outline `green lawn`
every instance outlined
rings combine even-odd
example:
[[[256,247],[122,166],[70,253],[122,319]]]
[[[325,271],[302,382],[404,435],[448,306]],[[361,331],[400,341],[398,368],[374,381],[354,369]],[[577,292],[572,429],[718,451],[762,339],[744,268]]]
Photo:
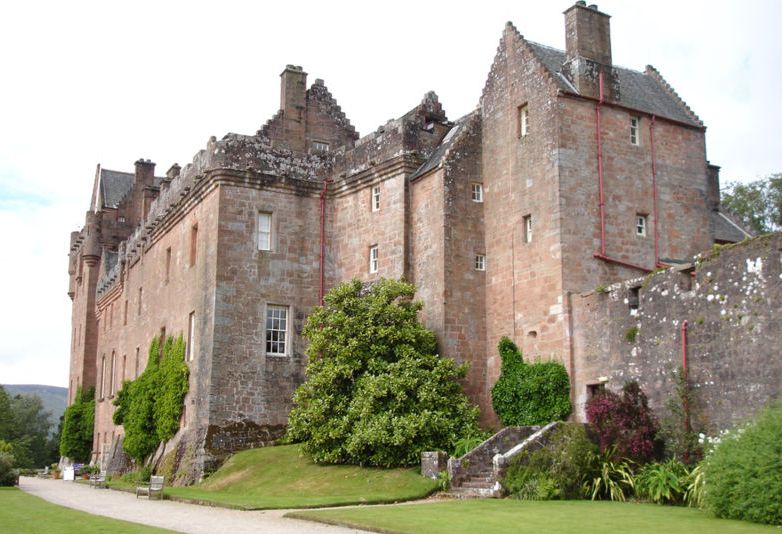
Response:
[[[502,534],[539,533],[543,532],[588,534],[593,533],[605,534],[648,533],[663,534],[759,533],[782,532],[780,528],[739,521],[715,519],[703,511],[689,508],[633,503],[619,503],[600,501],[523,501],[507,499],[486,499],[439,502],[398,506],[364,507],[329,510],[294,512],[288,516],[396,534],[468,534],[481,533]]]
[[[47,533],[71,533],[75,534],[92,533],[130,533],[167,532],[171,531],[90,514],[56,505],[37,497],[28,494],[16,488],[0,487],[0,532]]]
[[[362,468],[354,466],[323,466],[312,463],[301,451],[299,444],[247,450],[237,453],[203,483],[192,487],[173,487],[165,489],[166,495],[208,503],[215,503],[243,509],[298,508],[369,503],[383,503],[423,498],[434,491],[436,483],[419,475],[416,469],[392,469]]]

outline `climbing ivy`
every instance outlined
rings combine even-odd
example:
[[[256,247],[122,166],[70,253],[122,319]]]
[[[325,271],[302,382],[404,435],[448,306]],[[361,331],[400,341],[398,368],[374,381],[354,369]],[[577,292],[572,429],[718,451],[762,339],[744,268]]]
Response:
[[[189,369],[184,361],[185,345],[181,335],[175,340],[169,337],[164,342],[161,359],[160,339],[155,337],[150,344],[147,367],[136,380],[123,382],[123,386],[113,401],[116,408],[113,419],[115,423],[124,425],[125,433],[123,448],[132,457],[138,460],[142,460],[156,449],[159,443],[172,437],[178,429],[183,408],[183,402],[189,386]]]
[[[503,336],[498,345],[501,361],[501,375],[492,389],[492,402],[494,410],[503,425],[537,425],[566,419],[571,411],[569,378],[564,366],[558,362],[543,362],[528,364],[523,361],[522,353],[509,338]]]

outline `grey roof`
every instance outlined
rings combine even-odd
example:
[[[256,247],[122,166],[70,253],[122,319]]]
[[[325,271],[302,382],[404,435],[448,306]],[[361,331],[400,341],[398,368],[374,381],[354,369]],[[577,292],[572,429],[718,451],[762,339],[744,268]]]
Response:
[[[100,186],[100,195],[101,203],[100,208],[117,208],[122,200],[132,188],[134,181],[134,174],[105,169],[101,169]]]
[[[475,110],[457,120],[428,159],[414,172],[410,179],[413,180],[436,168],[441,164],[444,157],[457,137],[459,132],[473,115],[479,111]]]
[[[744,229],[740,221],[730,213],[726,211],[722,206],[717,210],[711,212],[713,240],[721,242],[738,242],[744,240],[745,238],[752,237],[751,233]]]
[[[658,116],[667,118],[699,127],[703,126],[689,111],[684,103],[668,91],[658,80],[646,73],[620,67],[614,66],[619,78],[620,94],[620,103],[624,106]],[[528,41],[533,51],[550,72],[562,90],[574,93],[579,93],[567,80],[561,72],[561,68],[566,60],[565,52],[551,47]]]

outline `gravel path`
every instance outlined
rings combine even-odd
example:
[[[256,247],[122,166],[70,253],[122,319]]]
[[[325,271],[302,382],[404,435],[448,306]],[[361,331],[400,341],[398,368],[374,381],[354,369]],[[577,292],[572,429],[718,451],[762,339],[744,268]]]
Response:
[[[56,504],[98,515],[189,533],[214,533],[228,532],[232,534],[249,533],[278,534],[306,533],[321,534],[360,534],[364,531],[321,524],[282,517],[288,510],[243,511],[189,504],[165,500],[155,500],[149,501],[145,498],[136,498],[134,494],[104,489],[94,489],[82,484],[57,480],[22,477],[19,486],[21,490]]]

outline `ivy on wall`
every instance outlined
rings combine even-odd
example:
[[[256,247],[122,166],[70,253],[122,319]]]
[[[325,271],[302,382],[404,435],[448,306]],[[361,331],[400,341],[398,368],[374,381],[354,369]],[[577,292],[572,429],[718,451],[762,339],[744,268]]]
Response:
[[[166,338],[161,351],[159,338],[155,337],[150,344],[147,367],[136,380],[125,382],[112,403],[117,407],[114,413],[113,420],[115,424],[123,425],[125,430],[123,448],[132,458],[141,461],[155,450],[160,442],[170,439],[179,428],[184,404],[184,399],[189,387],[189,369],[184,360],[185,352],[185,344],[181,335],[175,340],[171,337]]]
[[[501,361],[501,375],[492,389],[492,402],[494,410],[503,425],[538,425],[566,419],[571,411],[569,378],[565,367],[559,362],[524,363],[521,351],[509,338],[503,336],[498,345]]]

